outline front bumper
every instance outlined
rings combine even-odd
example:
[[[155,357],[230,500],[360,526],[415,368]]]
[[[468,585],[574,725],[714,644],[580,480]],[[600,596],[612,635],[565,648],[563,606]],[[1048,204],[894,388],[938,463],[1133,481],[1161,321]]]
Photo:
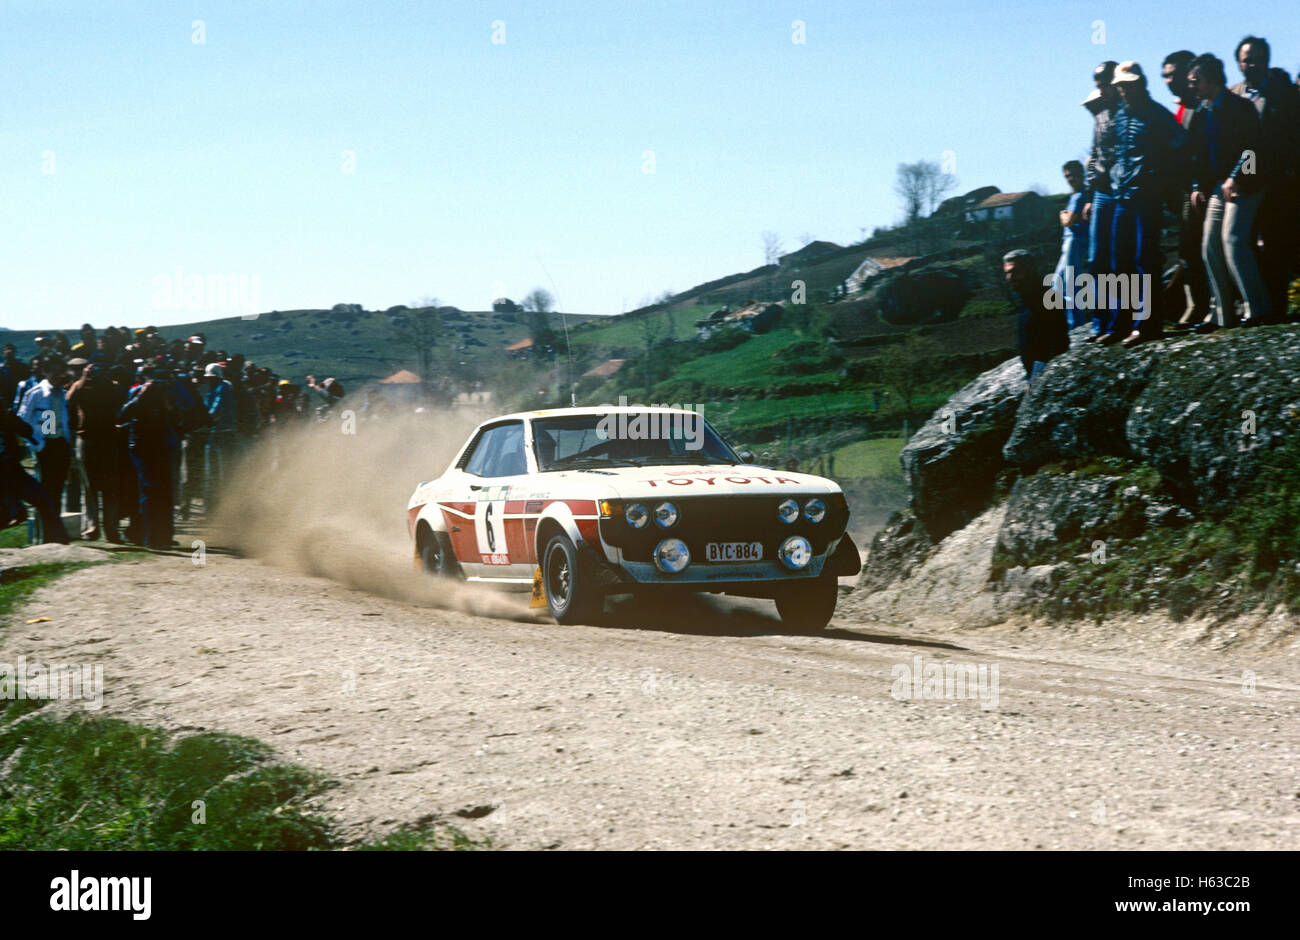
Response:
[[[605,592],[635,591],[643,586],[657,589],[678,588],[689,591],[760,594],[779,585],[829,576],[855,574],[859,569],[857,551],[846,533],[849,511],[843,493],[824,494],[793,491],[780,494],[680,497],[672,499],[679,509],[679,521],[669,529],[658,528],[652,521],[640,530],[632,529],[620,515],[601,518],[599,525],[601,547],[604,558],[602,582]],[[762,560],[741,562],[704,562],[708,542],[759,542],[762,546]],[[654,547],[664,538],[677,538],[686,543],[692,560],[679,574],[664,573],[653,562]],[[801,516],[793,523],[784,523],[777,517],[776,508],[784,498],[794,498],[801,504],[815,496],[826,502],[826,518],[816,524]],[[784,540],[797,534],[809,540],[813,556],[806,568],[794,571],[780,562],[777,551]]]
[[[620,565],[633,581],[643,584],[679,584],[701,586],[722,582],[792,581],[814,579],[820,575],[827,561],[827,554],[815,556],[805,569],[793,571],[776,560],[741,563],[704,563],[692,562],[681,573],[669,574],[661,571],[651,562],[638,562],[622,561]]]

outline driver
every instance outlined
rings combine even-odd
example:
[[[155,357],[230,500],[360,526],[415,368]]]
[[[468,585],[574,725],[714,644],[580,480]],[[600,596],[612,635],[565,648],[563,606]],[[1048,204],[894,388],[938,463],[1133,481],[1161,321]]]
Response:
[[[535,431],[535,446],[540,468],[545,468],[555,461],[556,441],[553,435],[545,431]]]

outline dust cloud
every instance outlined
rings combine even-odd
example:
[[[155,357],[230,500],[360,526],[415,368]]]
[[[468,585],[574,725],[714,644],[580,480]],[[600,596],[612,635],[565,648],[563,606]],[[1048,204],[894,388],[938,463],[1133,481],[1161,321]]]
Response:
[[[438,581],[413,566],[413,549],[406,523],[406,504],[418,483],[440,477],[475,426],[490,415],[468,408],[368,416],[354,414],[342,403],[326,422],[304,421],[299,427],[262,435],[244,457],[221,498],[211,522],[213,541],[278,566],[329,579],[353,589],[408,602],[489,616],[533,620],[540,615],[527,609],[526,595],[508,595],[486,588]]]

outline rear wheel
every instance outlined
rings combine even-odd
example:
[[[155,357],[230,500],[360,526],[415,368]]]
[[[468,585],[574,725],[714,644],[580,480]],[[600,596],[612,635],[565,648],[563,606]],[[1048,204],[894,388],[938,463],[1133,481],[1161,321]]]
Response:
[[[836,578],[823,576],[805,581],[795,582],[775,598],[777,609],[784,625],[801,632],[813,632],[823,630],[834,616],[838,598],[838,583]]]
[[[593,623],[603,611],[603,594],[596,590],[593,579],[572,541],[564,534],[557,534],[548,541],[543,556],[542,571],[547,603],[552,616],[561,624]]]

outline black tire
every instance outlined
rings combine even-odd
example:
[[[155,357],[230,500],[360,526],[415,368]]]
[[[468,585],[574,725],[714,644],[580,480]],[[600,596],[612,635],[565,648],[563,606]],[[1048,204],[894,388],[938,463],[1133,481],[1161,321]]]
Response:
[[[460,568],[451,552],[449,542],[445,536],[436,532],[429,532],[421,547],[420,556],[424,570],[435,577],[460,580],[461,575]]]
[[[595,623],[602,613],[604,597],[596,588],[588,566],[570,539],[561,533],[548,540],[543,554],[542,575],[547,603],[551,614],[561,624]]]
[[[833,617],[838,599],[838,584],[835,577],[822,577],[794,583],[775,598],[777,610],[784,625],[800,632],[816,632],[824,629]]]

